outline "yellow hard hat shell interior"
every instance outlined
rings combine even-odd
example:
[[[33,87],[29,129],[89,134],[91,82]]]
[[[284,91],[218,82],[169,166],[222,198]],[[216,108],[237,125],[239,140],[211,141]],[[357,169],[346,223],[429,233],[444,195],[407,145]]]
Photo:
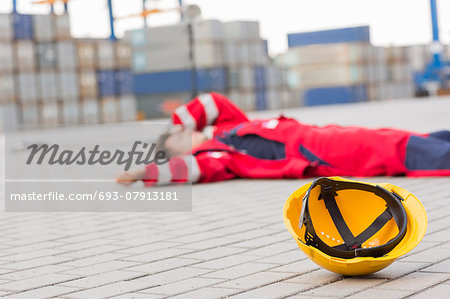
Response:
[[[363,275],[373,273],[386,267],[398,258],[411,250],[419,243],[426,231],[427,221],[426,211],[420,201],[412,194],[406,190],[390,184],[375,184],[397,194],[404,199],[402,203],[407,215],[407,229],[406,234],[398,245],[386,255],[379,257],[357,257],[350,259],[343,259],[330,256],[311,246],[305,245],[305,226],[299,227],[299,221],[302,205],[302,200],[312,183],[308,183],[297,190],[286,201],[283,212],[284,221],[288,229],[296,240],[299,247],[308,257],[321,266],[333,272],[348,275]],[[383,199],[372,193],[364,191],[348,189],[338,191],[335,198],[342,215],[353,235],[357,235],[369,226],[386,208],[386,203]],[[343,241],[326,208],[323,200],[317,200],[320,193],[320,186],[311,189],[309,204],[310,217],[313,223],[317,236],[330,247],[340,245]],[[362,248],[382,245],[386,243],[397,235],[399,231],[393,218],[391,219],[375,234],[362,244]],[[338,177],[334,177],[329,179],[352,181]]]

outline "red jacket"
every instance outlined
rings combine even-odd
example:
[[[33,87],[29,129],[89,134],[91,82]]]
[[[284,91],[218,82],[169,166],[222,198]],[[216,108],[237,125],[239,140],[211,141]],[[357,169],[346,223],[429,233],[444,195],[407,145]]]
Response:
[[[208,93],[200,96],[177,109],[172,116],[172,123],[190,126],[199,131],[204,131],[211,139],[193,150],[191,154],[172,158],[168,164],[158,166],[151,164],[147,166],[145,182],[147,186],[178,182],[209,182],[226,180],[238,177],[245,178],[300,178],[314,176],[342,176],[417,175],[450,175],[450,170],[444,172],[419,172],[409,171],[405,166],[405,156],[408,139],[413,135],[423,137],[428,135],[393,129],[370,129],[352,126],[346,127],[331,125],[321,127],[300,123],[294,119],[281,116],[277,118],[249,120],[245,114],[225,96],[215,93]],[[255,134],[266,139],[280,142],[285,145],[285,158],[277,160],[259,159],[234,149],[214,138],[240,124],[235,134],[240,135]]]

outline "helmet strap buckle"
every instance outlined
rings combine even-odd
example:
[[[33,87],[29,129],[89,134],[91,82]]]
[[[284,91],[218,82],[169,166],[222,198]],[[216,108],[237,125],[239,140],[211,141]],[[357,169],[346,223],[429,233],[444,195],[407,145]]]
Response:
[[[334,200],[335,196],[337,196],[336,190],[336,186],[332,185],[321,185],[321,193],[318,200],[323,199],[325,200],[323,201]]]

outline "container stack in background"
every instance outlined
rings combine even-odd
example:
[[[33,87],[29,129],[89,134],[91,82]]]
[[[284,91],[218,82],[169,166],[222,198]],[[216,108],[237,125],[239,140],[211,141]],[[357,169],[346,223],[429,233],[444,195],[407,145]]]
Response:
[[[289,34],[288,39],[289,48],[287,52],[279,55],[276,59],[276,64],[288,68],[288,82],[293,100],[298,105],[317,105],[352,102],[367,101],[367,89],[372,80],[373,67],[376,63],[370,43],[370,33],[368,27],[355,27],[342,29]]]
[[[70,32],[70,20],[68,14],[58,15],[29,15],[13,13],[0,15],[0,89],[2,130],[9,130],[24,128],[51,127],[92,123],[103,123],[134,120],[136,116],[136,106],[133,90],[131,67],[131,49],[125,42],[114,43],[106,40],[95,40],[85,41],[72,38]],[[104,72],[110,71],[112,75],[112,81],[108,81],[108,88],[103,85]]]
[[[281,69],[271,65],[267,49],[267,43],[259,37],[259,22],[242,21],[225,23],[215,20],[207,20],[193,24],[193,28],[196,75],[199,93],[213,91],[225,94],[244,110],[261,110],[280,107],[286,105],[287,100],[283,102],[282,97],[287,98],[287,90]],[[128,31],[125,35],[125,39],[133,45],[133,69],[135,73],[135,92],[138,98],[138,107],[148,118],[168,115],[178,106],[191,98],[192,90],[192,79],[191,62],[189,58],[189,38],[187,24],[179,24],[170,26],[154,27],[143,30]]]
[[[370,41],[370,31],[368,26],[347,28],[291,34],[288,35],[289,50],[277,56],[276,64],[288,69],[288,83],[293,101],[300,105],[319,105],[341,103],[414,97],[414,73],[423,71],[431,56],[427,45],[418,45],[398,47],[377,47],[372,45]]]
[[[412,53],[416,50],[415,47],[388,47],[384,49],[384,54],[387,76],[386,80],[381,83],[373,89],[372,99],[378,100],[389,99],[409,98],[414,97],[415,90],[414,83],[414,76],[413,63],[418,62],[417,57],[408,57],[408,53]],[[422,71],[425,67],[423,65]]]
[[[122,41],[112,42],[108,40],[96,39],[81,39],[77,41],[77,56],[79,63],[79,80],[81,104],[85,123],[106,123],[135,120],[137,111],[137,106],[133,91],[133,75],[131,69],[131,48],[126,42]]]
[[[139,111],[143,118],[166,117],[192,97],[193,80],[197,82],[197,93],[214,91],[225,94],[245,111],[390,99],[414,97],[414,75],[423,72],[432,57],[429,45],[415,45],[399,47],[377,47],[371,44],[369,26],[311,32],[288,34],[288,50],[273,59],[268,55],[267,42],[260,37],[259,23],[254,21],[223,22],[216,20],[205,20],[193,24],[193,33],[195,60],[195,73],[190,60],[188,27],[186,23],[128,31],[124,39],[114,42],[104,39],[73,39],[70,33],[70,20],[68,15],[29,15],[13,13],[0,15],[0,130],[10,130],[21,128],[48,127],[128,121],[134,121]],[[443,57],[450,58],[450,47],[445,45]]]
[[[274,66],[268,54],[268,48],[267,41],[261,39],[260,35],[258,22],[244,21],[236,21],[223,24],[225,35],[225,61],[227,62],[228,76],[228,86],[227,95],[243,109],[247,111],[271,109],[286,107],[288,104],[286,83],[284,69]]]
[[[147,118],[166,116],[190,97],[192,88],[192,75],[189,57],[189,37],[186,23],[173,25],[148,28],[126,32],[125,39],[133,46],[133,66],[135,85],[135,91],[138,101],[138,109],[144,113]],[[219,21],[208,21],[193,25],[196,60],[195,64],[197,69],[196,76],[198,84],[198,90],[202,92],[211,91],[224,92],[226,88],[226,71],[224,67],[223,52],[223,29]]]

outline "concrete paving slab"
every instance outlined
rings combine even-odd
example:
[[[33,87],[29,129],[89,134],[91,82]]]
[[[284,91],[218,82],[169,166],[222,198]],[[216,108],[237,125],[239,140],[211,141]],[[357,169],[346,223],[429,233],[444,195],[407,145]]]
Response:
[[[227,296],[273,298],[289,296],[296,298],[332,298],[348,296],[374,298],[402,298],[410,296],[443,298],[449,294],[450,226],[450,178],[426,178],[382,177],[364,179],[371,182],[390,182],[408,189],[421,199],[428,212],[430,228],[421,244],[409,254],[378,273],[360,278],[343,277],[320,268],[304,256],[284,226],[282,215],[283,203],[293,191],[310,180],[238,180],[193,186],[193,212],[176,213],[0,213],[0,223],[3,229],[0,235],[0,295],[21,298],[57,297],[64,298],[164,298],[174,295],[180,298],[222,298]],[[402,100],[252,113],[251,117],[275,117],[281,112],[304,122],[320,125],[335,123],[346,125],[362,125],[370,127],[393,127],[424,132],[450,128],[450,97],[436,99]],[[131,187],[135,191],[147,191],[142,185]],[[83,127],[75,130],[82,133]]]

